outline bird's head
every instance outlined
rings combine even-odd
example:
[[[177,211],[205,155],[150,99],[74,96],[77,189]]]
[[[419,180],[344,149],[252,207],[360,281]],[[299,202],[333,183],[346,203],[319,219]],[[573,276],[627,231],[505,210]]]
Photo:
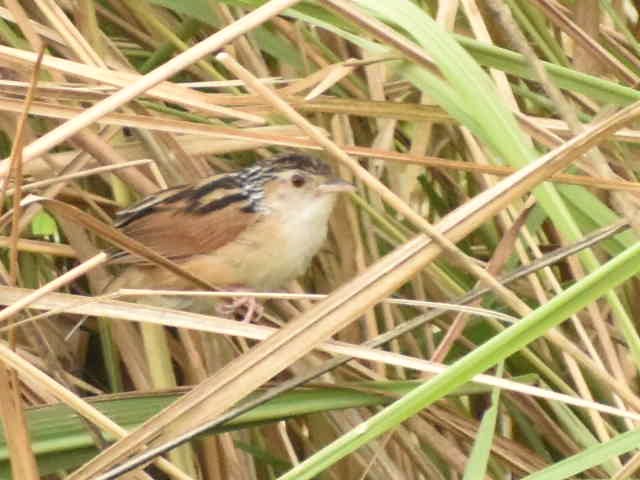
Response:
[[[255,166],[243,171],[248,186],[254,185],[254,196],[256,200],[256,208],[274,212],[290,211],[293,215],[304,210],[331,209],[338,193],[354,191],[353,185],[336,177],[326,163],[316,158],[295,154],[260,162]]]

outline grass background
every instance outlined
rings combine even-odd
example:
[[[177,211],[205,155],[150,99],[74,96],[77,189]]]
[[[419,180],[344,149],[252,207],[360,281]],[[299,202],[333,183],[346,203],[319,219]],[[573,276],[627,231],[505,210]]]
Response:
[[[5,2],[0,12],[0,172],[7,181],[2,191],[0,303],[11,306],[0,313],[0,408],[3,420],[0,478],[94,478],[130,456],[138,444],[161,444],[275,388],[272,399],[176,449],[146,472],[153,478],[251,479],[354,478],[633,478],[638,465],[640,338],[637,331],[639,250],[636,244],[638,194],[635,119],[639,73],[639,4],[629,1],[476,0],[444,1],[375,0],[300,2],[281,12],[284,2],[132,0]],[[98,253],[112,246],[136,248],[108,227],[115,211],[156,190],[251,164],[255,160],[295,149],[327,157],[359,190],[340,202],[331,221],[331,237],[304,277],[268,297],[266,318],[257,326],[130,302],[130,295],[101,297],[102,288],[117,271]],[[239,28],[241,34],[172,72],[165,63],[211,35]],[[168,80],[122,103],[111,96],[154,70]],[[112,106],[64,134],[64,121],[83,122],[96,104]],[[30,192],[46,199],[13,208]],[[137,433],[106,450],[126,429]],[[489,287],[477,297],[464,296],[480,285]],[[269,17],[249,24],[257,8]]]

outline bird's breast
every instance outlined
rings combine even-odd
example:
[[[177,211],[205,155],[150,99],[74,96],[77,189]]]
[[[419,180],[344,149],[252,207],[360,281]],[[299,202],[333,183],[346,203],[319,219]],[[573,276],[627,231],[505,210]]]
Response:
[[[221,271],[233,272],[235,286],[241,286],[263,291],[274,290],[303,274],[326,239],[328,220],[332,205],[330,204],[306,211],[299,211],[284,216],[274,212],[256,223],[233,242],[216,253],[217,262],[225,265],[216,267]]]

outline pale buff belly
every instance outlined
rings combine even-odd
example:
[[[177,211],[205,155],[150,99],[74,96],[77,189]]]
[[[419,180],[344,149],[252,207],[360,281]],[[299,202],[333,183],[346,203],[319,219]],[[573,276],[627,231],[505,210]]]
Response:
[[[266,246],[255,243],[249,248],[236,244],[222,249],[215,254],[194,256],[180,266],[209,283],[221,289],[231,289],[246,288],[259,291],[269,291],[283,286],[289,281],[298,277],[304,273],[318,249],[312,241],[307,247],[294,250],[284,242],[276,242],[275,246],[270,242]],[[155,267],[132,267],[123,272],[109,290],[113,291],[122,288],[172,289],[181,290],[199,288],[187,280],[174,274],[163,268]]]
[[[243,287],[261,291],[273,290],[284,286],[287,282],[296,278],[304,273],[326,237],[326,226],[322,232],[303,230],[293,236],[271,231],[262,235],[252,235],[252,239],[240,238],[231,245],[224,247],[213,255],[205,256],[190,263],[189,270],[207,280],[222,287]]]

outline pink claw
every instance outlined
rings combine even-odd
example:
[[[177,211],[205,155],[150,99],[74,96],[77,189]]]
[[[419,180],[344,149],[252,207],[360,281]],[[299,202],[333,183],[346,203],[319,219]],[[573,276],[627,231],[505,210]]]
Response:
[[[221,303],[216,306],[216,311],[225,316],[233,318],[237,318],[238,314],[243,316],[241,321],[245,323],[257,322],[262,316],[264,312],[263,306],[259,303],[255,297],[249,296],[245,297],[236,297],[230,302]],[[242,310],[245,310],[244,314],[242,315]]]

